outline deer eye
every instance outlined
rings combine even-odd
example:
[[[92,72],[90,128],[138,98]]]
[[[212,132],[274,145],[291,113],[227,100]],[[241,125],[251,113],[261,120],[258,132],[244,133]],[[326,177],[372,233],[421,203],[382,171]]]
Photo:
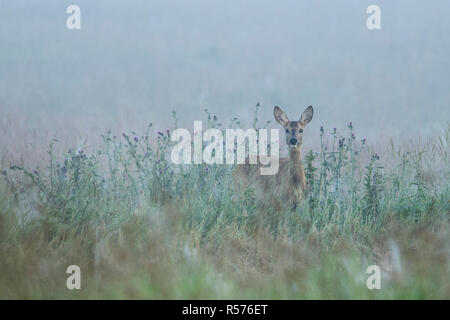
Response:
[[[289,129],[285,129],[285,132],[288,133],[289,133]]]
[[[303,129],[299,129],[299,133],[303,133]]]

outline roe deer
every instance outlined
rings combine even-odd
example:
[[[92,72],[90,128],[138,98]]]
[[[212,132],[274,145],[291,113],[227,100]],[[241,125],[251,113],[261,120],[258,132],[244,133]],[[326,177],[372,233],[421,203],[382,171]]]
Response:
[[[307,190],[306,179],[301,156],[301,149],[304,127],[312,120],[313,114],[313,106],[307,107],[301,116],[299,121],[290,121],[280,107],[274,106],[274,116],[278,123],[282,125],[285,131],[286,143],[289,148],[289,158],[280,158],[279,163],[279,170],[277,174],[270,176],[259,175],[260,164],[249,164],[247,159],[245,164],[237,165],[233,173],[234,181],[238,192],[251,185],[255,187],[256,196],[266,201],[270,201],[276,199],[283,203],[287,203],[294,208],[302,201]]]

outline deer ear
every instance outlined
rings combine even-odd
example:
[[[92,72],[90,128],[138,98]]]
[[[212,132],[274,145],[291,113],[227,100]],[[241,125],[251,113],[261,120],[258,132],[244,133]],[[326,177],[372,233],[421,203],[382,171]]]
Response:
[[[299,121],[300,122],[304,125],[308,124],[312,119],[313,115],[313,108],[314,107],[310,106],[306,108],[301,117]]]
[[[287,127],[288,123],[289,125],[289,120],[286,115],[281,109],[280,107],[276,106],[274,108],[274,116],[278,123],[282,125],[283,127]]]

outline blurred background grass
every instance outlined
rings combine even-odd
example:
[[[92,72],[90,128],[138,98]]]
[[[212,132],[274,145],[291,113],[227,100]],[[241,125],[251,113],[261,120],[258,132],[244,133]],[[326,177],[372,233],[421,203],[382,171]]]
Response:
[[[180,127],[190,128],[205,107],[224,120],[236,116],[249,125],[256,100],[262,104],[261,119],[271,119],[273,105],[279,105],[293,117],[312,104],[317,112],[304,140],[307,148],[319,145],[317,135],[309,134],[321,128],[344,127],[350,120],[358,125],[360,134],[374,142],[386,143],[390,137],[407,140],[412,137],[427,137],[441,134],[449,118],[450,54],[449,18],[450,6],[447,1],[377,1],[381,9],[382,30],[370,32],[366,27],[366,9],[371,1],[246,1],[238,5],[224,1],[127,1],[78,1],[82,14],[82,29],[74,32],[66,29],[66,8],[73,2],[50,0],[37,2],[0,0],[0,93],[1,123],[0,145],[17,154],[32,143],[36,144],[32,153],[37,156],[50,139],[56,137],[69,145],[87,140],[97,144],[99,135],[110,129],[116,132],[142,131],[151,120],[159,130],[171,124],[170,110],[176,110],[180,117]]]

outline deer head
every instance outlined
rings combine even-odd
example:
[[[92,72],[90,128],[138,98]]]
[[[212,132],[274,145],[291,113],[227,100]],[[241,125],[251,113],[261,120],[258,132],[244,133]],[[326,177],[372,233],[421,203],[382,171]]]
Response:
[[[307,107],[301,116],[299,121],[290,121],[286,115],[279,106],[274,106],[274,116],[278,123],[282,125],[285,130],[286,143],[289,148],[298,148],[302,145],[303,131],[306,125],[312,120],[313,114],[313,107],[311,106]]]

